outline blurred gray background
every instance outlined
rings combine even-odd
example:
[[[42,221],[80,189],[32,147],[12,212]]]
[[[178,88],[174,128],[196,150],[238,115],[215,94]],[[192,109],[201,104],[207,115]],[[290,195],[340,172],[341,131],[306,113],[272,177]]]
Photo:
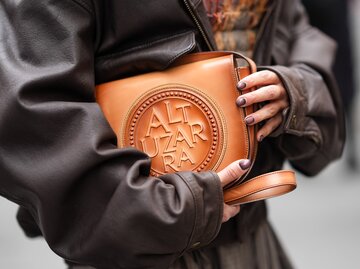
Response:
[[[340,268],[351,269],[360,269],[360,173],[350,170],[346,162],[345,155],[350,150],[346,147],[344,157],[340,160],[332,164],[319,175],[313,178],[307,178],[297,173],[298,185],[297,190],[282,197],[274,198],[269,201],[269,213],[271,221],[295,266],[300,269],[336,269]],[[64,269],[65,266],[61,258],[51,251],[43,239],[27,239],[16,222],[15,217],[17,206],[0,196],[0,269]],[[357,30],[360,26],[360,0],[355,0],[351,2],[353,40],[356,50],[356,56],[357,91],[360,87],[360,34]],[[354,133],[356,137],[356,145],[351,146],[360,156],[360,117],[354,124]],[[358,93],[355,102],[355,107],[360,107],[360,100]],[[354,110],[355,115],[360,115],[360,108]]]

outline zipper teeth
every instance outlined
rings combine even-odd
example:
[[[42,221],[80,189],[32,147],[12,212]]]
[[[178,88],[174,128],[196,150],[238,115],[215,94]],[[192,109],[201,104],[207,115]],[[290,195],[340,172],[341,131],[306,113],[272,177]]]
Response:
[[[198,19],[195,15],[189,4],[187,0],[184,0],[185,5],[196,24],[199,30],[207,45],[210,51],[211,50],[212,52],[213,48],[203,29],[201,24],[200,23]]]

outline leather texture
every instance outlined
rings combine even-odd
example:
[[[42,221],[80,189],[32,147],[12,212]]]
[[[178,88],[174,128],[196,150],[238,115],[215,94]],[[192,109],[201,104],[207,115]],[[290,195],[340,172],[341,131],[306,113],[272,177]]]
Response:
[[[43,235],[47,243],[59,256],[79,264],[86,264],[98,268],[166,268],[184,252],[189,252],[194,243],[201,242],[199,247],[208,245],[218,235],[216,240],[218,245],[247,238],[257,231],[260,224],[266,222],[266,206],[262,201],[244,205],[237,216],[221,226],[223,199],[218,178],[213,172],[196,173],[182,172],[163,175],[157,180],[149,180],[150,160],[147,155],[131,148],[117,149],[114,134],[95,101],[94,85],[146,72],[165,69],[179,56],[191,52],[208,50],[200,31],[206,33],[209,40],[213,40],[207,17],[200,0],[164,0],[142,1],[116,0],[41,0],[2,0],[0,6],[0,156],[0,192],[2,196],[20,205],[19,222],[28,235]],[[309,25],[299,0],[292,1],[276,0],[261,24],[254,54],[254,58],[259,70],[270,69],[279,74],[290,96],[291,106],[284,118],[285,123],[278,136],[266,138],[259,145],[259,152],[249,177],[280,169],[285,160],[305,175],[314,175],[340,156],[344,143],[344,127],[340,100],[331,72],[331,65],[334,43]],[[184,7],[188,2],[193,15]],[[248,243],[244,243],[245,249],[252,249]]]
[[[164,71],[153,72],[101,84],[96,87],[96,98],[110,125],[116,134],[119,148],[133,147],[144,152],[152,159],[151,170],[151,175],[155,177],[169,173],[184,171],[200,172],[209,170],[220,171],[235,160],[242,159],[249,159],[251,163],[255,162],[257,148],[256,131],[255,126],[248,126],[245,122],[245,117],[255,111],[256,106],[249,106],[245,108],[238,107],[234,102],[240,94],[236,86],[239,80],[256,71],[256,66],[254,62],[240,54],[229,52],[207,52],[190,54],[178,59],[171,68]],[[245,187],[241,185],[247,174],[225,187],[225,201],[234,204],[246,203],[267,198],[288,192],[296,188],[295,173],[285,172],[278,177],[273,173],[248,181]],[[288,181],[282,183],[287,187],[280,187],[283,177]],[[273,184],[274,177],[278,185]]]
[[[224,202],[231,205],[244,204],[274,197],[288,193],[295,189],[297,185],[294,172],[289,170],[278,170],[278,171],[267,173],[256,177],[242,183],[238,186],[228,189],[224,191]]]

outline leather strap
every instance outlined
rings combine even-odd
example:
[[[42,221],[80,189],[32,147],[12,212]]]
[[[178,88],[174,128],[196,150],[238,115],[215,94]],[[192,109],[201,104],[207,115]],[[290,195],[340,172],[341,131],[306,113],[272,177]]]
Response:
[[[236,205],[248,203],[269,198],[281,195],[289,192],[295,189],[297,185],[296,183],[295,172],[288,170],[280,170],[261,175],[246,181],[236,186],[226,190],[224,190],[224,202],[230,205]]]

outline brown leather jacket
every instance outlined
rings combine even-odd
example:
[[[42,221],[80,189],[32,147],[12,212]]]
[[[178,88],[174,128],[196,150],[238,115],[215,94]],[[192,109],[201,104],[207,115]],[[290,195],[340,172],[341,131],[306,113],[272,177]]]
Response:
[[[217,175],[213,172],[169,174],[149,181],[150,160],[147,155],[133,149],[117,149],[114,135],[94,99],[94,84],[156,69],[164,69],[181,55],[194,51],[216,49],[207,17],[201,0],[157,0],[151,1],[101,0],[1,0],[0,8],[0,194],[21,206],[18,217],[21,224],[29,235],[42,234],[52,249],[67,260],[100,268],[165,268],[185,251],[210,244],[220,230],[223,204],[222,192]],[[284,112],[284,125],[271,137],[262,142],[258,159],[252,172],[256,174],[279,168],[286,159],[303,173],[312,176],[341,154],[344,140],[343,119],[339,96],[330,73],[330,66],[335,47],[332,41],[308,25],[303,9],[299,1],[274,0],[262,23],[254,56],[256,63],[279,73],[288,91],[292,107]],[[265,218],[264,203],[255,203],[245,207],[240,215],[227,226],[238,226],[244,235],[257,227],[255,223]]]

